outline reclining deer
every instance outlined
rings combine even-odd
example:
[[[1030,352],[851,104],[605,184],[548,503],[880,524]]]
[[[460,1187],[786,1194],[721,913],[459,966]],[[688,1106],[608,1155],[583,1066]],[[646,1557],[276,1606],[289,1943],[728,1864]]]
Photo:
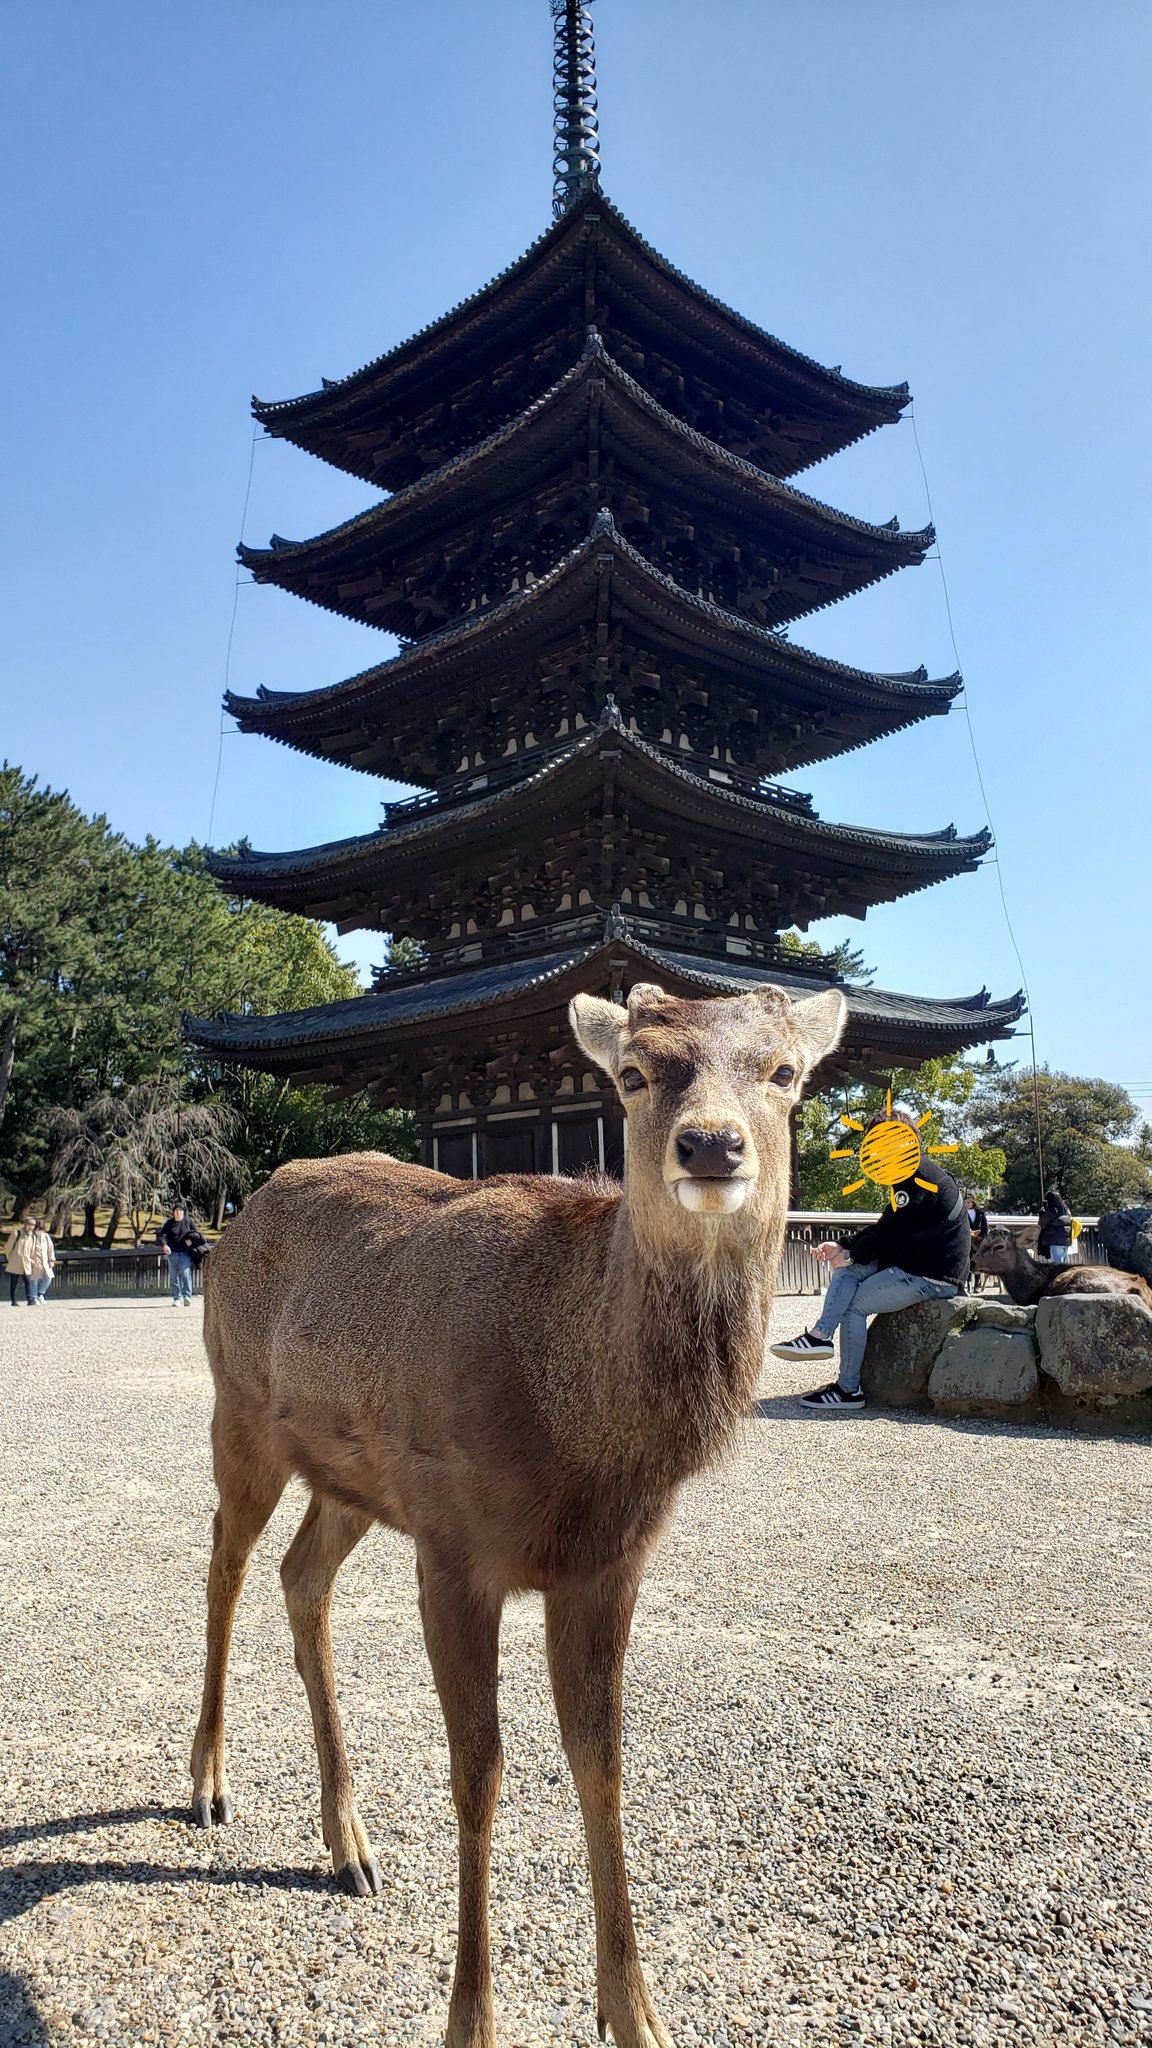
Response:
[[[1032,1305],[1045,1296],[1073,1293],[1109,1293],[1133,1295],[1152,1311],[1152,1287],[1140,1276],[1109,1266],[1086,1264],[1067,1264],[1036,1258],[1019,1244],[1009,1229],[999,1226],[991,1228],[973,1254],[973,1271],[1000,1277],[1011,1299],[1019,1305]]]
[[[595,1901],[599,2025],[623,2048],[671,2048],[640,1969],[627,1888],[620,1818],[622,1675],[633,1607],[650,1549],[683,1481],[723,1453],[746,1410],[759,1372],[789,1190],[790,1118],[806,1077],[840,1038],[845,1004],[836,990],[796,1003],[774,988],[734,998],[686,1002],[638,985],[626,1007],[579,995],[569,1015],[583,1054],[613,1078],[629,1117],[625,1184],[508,1176],[473,1185],[373,1154],[287,1165],[253,1196],[212,1255],[204,1324],[217,1395],[212,1437],[220,1504],[214,1527],[204,1700],[193,1752],[194,1816],[204,1826],[233,1814],[224,1750],[224,1684],[232,1621],[248,1557],[292,1472],[308,1480],[313,1497],[281,1569],[299,1669],[310,1699],[320,1766],[323,1829],[340,1881],[357,1894],[381,1890],[380,1870],[356,1808],[336,1696],[328,1612],[338,1567],[376,1520],[414,1537],[424,1636],[447,1728],[459,1847],[459,1933],[446,2048],[494,2048],[488,1916],[489,1844],[503,1766],[497,1714],[497,1634],[505,1596],[529,1589],[543,1593],[548,1659],[560,1729],[582,1807]]]

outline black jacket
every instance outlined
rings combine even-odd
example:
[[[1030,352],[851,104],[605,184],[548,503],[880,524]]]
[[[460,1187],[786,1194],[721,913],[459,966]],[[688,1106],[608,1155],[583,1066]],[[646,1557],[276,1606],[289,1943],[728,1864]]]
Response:
[[[1045,1253],[1052,1245],[1069,1245],[1072,1240],[1072,1215],[1069,1207],[1061,1195],[1050,1192],[1045,1195],[1043,1208],[1039,1217],[1038,1249]]]
[[[179,1222],[170,1217],[156,1233],[157,1244],[167,1249],[186,1253],[191,1259],[194,1266],[198,1266],[208,1242],[186,1216]]]
[[[895,1210],[888,1199],[879,1219],[844,1244],[853,1263],[897,1267],[911,1274],[954,1283],[959,1289],[967,1282],[971,1260],[971,1236],[966,1209],[955,1179],[925,1155],[914,1175],[894,1186]],[[932,1186],[919,1187],[916,1177]]]

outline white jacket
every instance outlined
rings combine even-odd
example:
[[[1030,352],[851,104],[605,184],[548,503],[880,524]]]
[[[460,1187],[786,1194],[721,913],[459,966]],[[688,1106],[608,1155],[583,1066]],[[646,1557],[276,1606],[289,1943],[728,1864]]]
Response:
[[[47,1231],[35,1231],[30,1242],[30,1272],[32,1277],[40,1278],[53,1272],[55,1263],[55,1256],[53,1240]]]

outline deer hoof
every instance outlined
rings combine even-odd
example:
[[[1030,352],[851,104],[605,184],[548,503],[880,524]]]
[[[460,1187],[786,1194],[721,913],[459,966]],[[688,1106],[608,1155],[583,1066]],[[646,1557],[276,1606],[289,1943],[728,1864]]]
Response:
[[[218,1796],[213,1804],[213,1816],[218,1824],[228,1824],[234,1819],[236,1811],[235,1801],[230,1793],[225,1793]]]
[[[381,1870],[375,1858],[370,1856],[346,1863],[339,1872],[337,1880],[342,1890],[353,1896],[363,1897],[382,1894],[383,1882]]]
[[[601,2041],[607,2040],[611,2028],[611,2039],[622,2048],[673,2048],[673,2043],[645,1993],[640,2006],[631,2012],[623,2011],[614,2019],[600,2010],[597,2015],[597,2029]]]
[[[206,1795],[194,1799],[192,1807],[192,1819],[195,1826],[205,1830],[211,1828],[213,1820],[212,1803]]]

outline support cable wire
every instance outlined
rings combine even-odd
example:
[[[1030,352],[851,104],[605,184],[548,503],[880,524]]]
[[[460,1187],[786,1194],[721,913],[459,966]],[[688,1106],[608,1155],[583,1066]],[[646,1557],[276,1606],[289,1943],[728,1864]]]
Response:
[[[226,712],[222,700],[220,714],[217,758],[211,800],[206,843],[209,848],[212,844],[215,814],[221,775]],[[232,652],[242,575],[242,565],[237,561],[232,609],[226,648],[223,689],[226,695],[229,686]],[[240,539],[243,543],[253,479],[255,447],[258,439],[263,438],[258,427],[254,428],[250,447],[250,454],[240,527]]]
[[[995,868],[1003,918],[1017,963],[1026,1000],[1030,1046],[1039,1187],[1039,1208],[1043,1207],[1045,1188],[1043,1144],[1034,1017],[1026,970],[1009,909],[997,837],[989,803],[972,719],[966,680],[961,690],[961,700],[976,777],[987,824],[997,848],[992,864]],[[962,676],[964,667],[959,653],[942,550],[937,534],[935,556],[939,571],[951,644],[958,669]],[[908,413],[922,479],[930,524],[935,527],[930,486],[920,443],[913,404]]]

